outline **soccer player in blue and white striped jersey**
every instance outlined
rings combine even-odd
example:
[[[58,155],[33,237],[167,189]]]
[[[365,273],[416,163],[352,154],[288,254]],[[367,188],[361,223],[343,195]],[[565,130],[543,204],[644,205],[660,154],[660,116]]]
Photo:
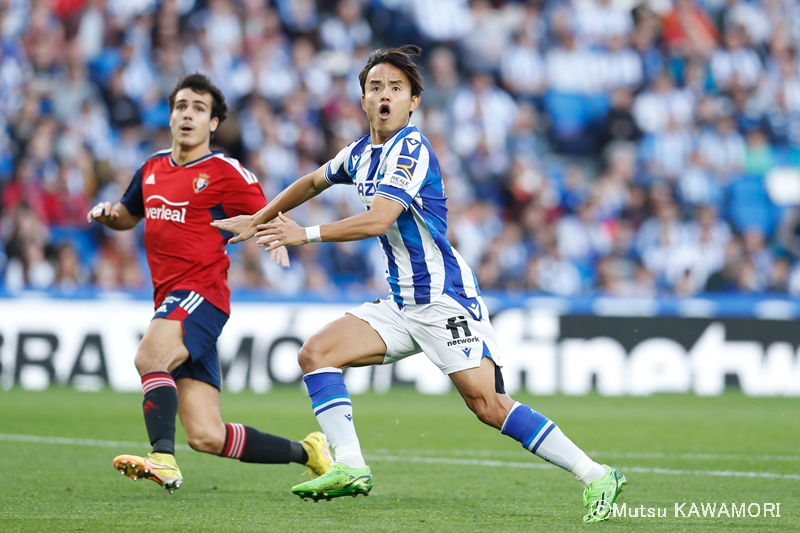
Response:
[[[594,462],[562,433],[550,419],[511,398],[504,391],[499,350],[474,273],[447,240],[446,198],[438,161],[427,139],[408,120],[420,103],[422,88],[421,77],[411,57],[420,53],[418,46],[408,46],[373,51],[359,77],[362,90],[362,105],[370,124],[370,133],[343,148],[329,163],[291,184],[260,212],[211,223],[216,227],[238,234],[229,241],[233,244],[253,237],[270,251],[280,246],[296,246],[317,242],[341,242],[377,237],[384,253],[391,294],[387,299],[361,305],[323,328],[304,343],[298,357],[316,417],[334,449],[336,463],[326,475],[293,487],[294,494],[316,500],[348,495],[368,494],[373,484],[371,470],[364,462],[353,421],[353,409],[341,370],[346,367],[391,363],[421,351],[449,376],[471,410],[485,423],[520,442],[527,450],[572,473],[584,484],[584,503],[590,512],[583,519],[592,522],[606,519],[626,480],[617,470]],[[283,214],[336,184],[354,185],[366,211],[352,217],[319,226],[304,228]]]

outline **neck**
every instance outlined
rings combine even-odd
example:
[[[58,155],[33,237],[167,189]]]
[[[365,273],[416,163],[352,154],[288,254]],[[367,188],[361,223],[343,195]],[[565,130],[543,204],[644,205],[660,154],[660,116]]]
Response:
[[[375,129],[371,127],[370,128],[371,143],[374,145],[381,145],[383,144],[397,133],[404,128],[408,126],[408,122],[402,127],[390,132],[380,132]]]
[[[176,164],[182,165],[205,156],[212,153],[208,144],[203,144],[191,147],[184,147],[173,141],[171,157]]]

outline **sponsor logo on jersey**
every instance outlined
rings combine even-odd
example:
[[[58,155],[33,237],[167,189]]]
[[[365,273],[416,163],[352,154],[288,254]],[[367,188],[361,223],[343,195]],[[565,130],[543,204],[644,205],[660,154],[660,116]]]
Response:
[[[144,183],[148,185],[153,185],[156,183],[155,178],[155,174],[153,173],[151,173],[146,179]]]
[[[186,207],[189,203],[188,201],[184,202],[173,202],[159,195],[152,195],[146,199],[145,203],[155,200],[160,200],[162,205],[154,207],[145,207],[145,216],[147,219],[172,221],[173,222],[185,223]]]
[[[199,176],[193,179],[193,184],[194,192],[198,193],[205,189],[210,183],[210,176],[201,173]]]
[[[360,196],[369,197],[374,195],[377,189],[374,181],[367,181],[365,182],[358,182],[356,185],[357,191]]]
[[[409,153],[413,153],[414,150],[420,145],[420,141],[417,140],[412,138],[407,138],[405,139],[406,145],[406,149]]]

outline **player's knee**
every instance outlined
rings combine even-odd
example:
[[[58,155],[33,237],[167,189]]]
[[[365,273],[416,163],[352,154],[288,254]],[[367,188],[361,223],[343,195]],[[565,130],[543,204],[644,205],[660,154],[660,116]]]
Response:
[[[204,431],[195,431],[191,433],[187,433],[187,441],[189,446],[195,451],[217,455],[221,453],[224,445],[224,436],[215,431]]]
[[[298,353],[298,363],[304,374],[325,366],[322,362],[324,359],[325,353],[320,344],[314,337],[310,337],[301,347]]]
[[[148,345],[142,344],[137,351],[134,361],[135,367],[141,376],[153,372],[161,371],[162,370],[159,366],[157,359]]]
[[[465,399],[467,404],[480,421],[490,426],[497,428],[501,427],[504,419],[501,407],[499,403],[483,397]]]

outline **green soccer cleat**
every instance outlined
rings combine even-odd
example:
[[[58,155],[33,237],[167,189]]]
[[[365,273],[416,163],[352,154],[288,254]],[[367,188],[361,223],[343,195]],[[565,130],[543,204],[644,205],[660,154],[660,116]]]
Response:
[[[366,466],[362,468],[351,468],[340,463],[335,463],[328,472],[317,478],[295,486],[291,489],[293,493],[299,496],[303,499],[310,498],[316,502],[321,499],[332,500],[330,499],[349,495],[355,497],[360,493],[367,497],[373,485],[370,467]]]
[[[330,470],[333,461],[326,436],[320,432],[312,432],[303,439],[299,441],[306,452],[308,456],[308,460],[305,464],[314,475],[321,476]]]
[[[156,482],[172,493],[182,485],[182,475],[172,454],[155,453],[150,453],[144,458],[132,455],[122,455],[115,458],[112,463],[115,469],[135,481],[139,479],[148,479]]]
[[[604,464],[603,466],[606,470],[606,474],[601,478],[594,481],[585,487],[583,494],[583,501],[589,512],[583,518],[584,523],[596,522],[600,522],[608,519],[611,513],[613,505],[622,491],[624,486],[627,482],[624,476],[617,470]]]

